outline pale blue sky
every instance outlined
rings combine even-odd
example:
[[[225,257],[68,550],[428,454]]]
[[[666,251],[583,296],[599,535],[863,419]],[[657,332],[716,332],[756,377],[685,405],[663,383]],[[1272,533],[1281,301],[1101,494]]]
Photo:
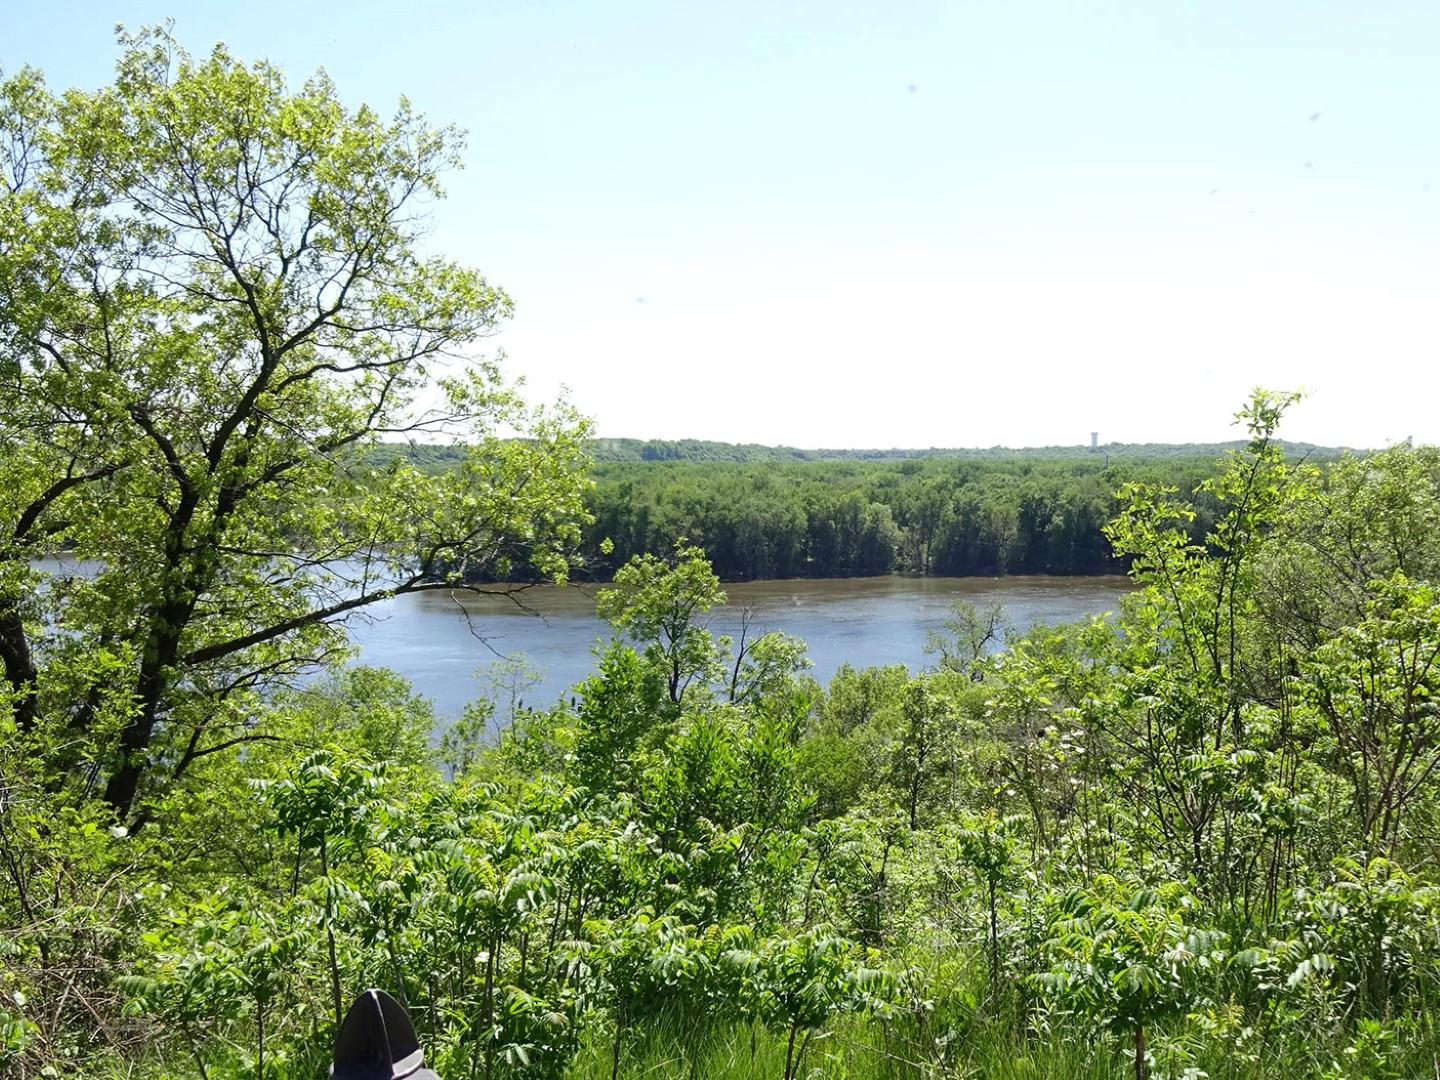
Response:
[[[1311,391],[1285,430],[1293,438],[1358,445],[1440,437],[1440,7],[1430,2],[839,3],[274,3],[5,3],[0,66],[38,65],[56,87],[109,81],[117,20],[133,27],[175,15],[177,36],[195,53],[222,39],[241,57],[269,57],[297,80],[323,65],[347,99],[386,108],[403,92],[431,118],[470,130],[466,171],[452,177],[432,243],[482,269],[516,298],[517,318],[496,341],[538,398],[565,386],[605,434],[838,446],[1023,445],[1112,441],[1228,438],[1228,419],[1254,383]]]

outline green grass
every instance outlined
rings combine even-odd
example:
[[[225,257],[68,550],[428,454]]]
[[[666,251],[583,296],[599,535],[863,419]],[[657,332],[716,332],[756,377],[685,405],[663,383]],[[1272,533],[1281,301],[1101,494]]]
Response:
[[[927,1062],[896,1032],[877,1020],[851,1019],[812,1039],[796,1076],[808,1080],[1132,1080],[1133,1062],[1115,1037],[1094,1035],[1075,1024],[1059,1027],[1049,1036],[1021,1040],[1003,1023],[980,1024]],[[1187,1064],[1202,1071],[1188,1074],[1195,1080],[1415,1080],[1440,1075],[1440,1059],[1432,1026],[1422,1017],[1412,1017],[1379,1038],[1352,1033],[1317,1042],[1291,1041],[1249,1060],[1230,1053],[1222,1042],[1190,1042],[1191,1056],[1183,1061],[1160,1045],[1150,1080],[1183,1080]],[[669,1018],[659,1018],[630,1033],[620,1058],[618,1080],[781,1080],[784,1070],[786,1039],[757,1025],[715,1025],[700,1031]],[[566,1080],[611,1080],[613,1042],[603,1029],[589,1036],[566,1072]],[[90,1074],[102,1080],[199,1080],[192,1061],[174,1058]],[[209,1080],[254,1080],[251,1067],[213,1062],[208,1071]],[[291,1063],[276,1073],[267,1068],[267,1077],[324,1075]],[[442,1071],[440,1080],[467,1080],[484,1072],[477,1066],[456,1076]]]
[[[934,1047],[927,1063],[906,1040],[880,1022],[850,1019],[811,1039],[797,1076],[830,1080],[911,1080],[930,1077],[983,1078],[998,1080],[1036,1080],[1053,1077],[1069,1080],[1108,1080],[1132,1076],[1130,1066],[1108,1045],[1090,1049],[1058,1039],[1024,1045],[997,1028],[978,1032],[963,1045],[950,1047],[943,1065]],[[621,1057],[617,1080],[780,1080],[784,1072],[787,1039],[758,1025],[727,1025],[711,1027],[700,1035],[669,1019],[654,1022],[628,1039]],[[606,1036],[589,1039],[567,1073],[568,1080],[611,1080],[613,1043]]]
[[[887,1017],[847,1015],[811,1036],[796,1076],[805,1080],[1129,1080],[1135,1073],[1129,1042],[1067,1013],[1035,1013],[1007,988],[992,997],[984,963],[957,962],[916,968],[918,1008],[897,1010]],[[1207,1007],[1205,1015],[1178,1018],[1149,1035],[1152,1080],[1400,1080],[1440,1077],[1440,1010],[1419,1006],[1381,1022],[1289,1018],[1266,1022],[1237,1008]],[[625,1034],[616,1080],[783,1080],[787,1036],[756,1024],[700,1016],[679,1010],[648,1012]],[[91,1074],[106,1080],[200,1080],[192,1059],[174,1044],[154,1047],[157,1058]],[[613,1026],[594,1015],[564,1080],[612,1080]],[[325,1048],[303,1039],[291,1045],[288,1060],[272,1060],[266,1078],[323,1076]],[[243,1052],[217,1053],[213,1042],[207,1052],[208,1080],[255,1080],[252,1061]],[[479,1057],[440,1066],[440,1080],[473,1080],[485,1075]],[[432,1066],[445,1055],[433,1044],[426,1055]],[[500,1069],[496,1080],[513,1080],[526,1074]]]
[[[1117,1037],[1096,1033],[1067,1020],[1047,1034],[1021,1037],[1010,1023],[998,1018],[963,1029],[947,1047],[922,1047],[902,1023],[853,1018],[812,1039],[797,1076],[811,1080],[1127,1080],[1134,1077],[1133,1057]],[[1332,1033],[1237,1051],[1225,1037],[1201,1038],[1193,1020],[1179,1023],[1152,1040],[1151,1080],[1181,1080],[1188,1075],[1195,1080],[1404,1080],[1440,1076],[1440,1047],[1425,1017],[1406,1017],[1378,1030]],[[621,1054],[617,1080],[781,1080],[784,1070],[786,1039],[757,1025],[717,1024],[700,1032],[675,1019],[662,1016],[629,1036]],[[608,1032],[599,1032],[588,1039],[566,1074],[568,1080],[611,1080],[613,1043]]]

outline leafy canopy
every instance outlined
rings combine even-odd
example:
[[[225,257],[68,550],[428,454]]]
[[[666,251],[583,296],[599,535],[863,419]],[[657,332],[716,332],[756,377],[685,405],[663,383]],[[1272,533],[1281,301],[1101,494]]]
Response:
[[[492,362],[469,351],[511,314],[511,300],[475,270],[422,252],[427,206],[443,195],[442,174],[459,164],[463,141],[454,129],[432,127],[403,99],[391,117],[345,105],[323,72],[294,89],[272,65],[239,61],[222,46],[193,58],[163,28],[123,34],[115,83],[94,92],[52,93],[32,69],[0,81],[0,581],[0,656],[14,720],[54,785],[99,783],[119,814],[189,774],[196,761],[252,736],[253,703],[269,687],[344,652],[343,618],[389,595],[517,575],[564,576],[581,525],[585,424],[566,407],[530,410]],[[443,476],[428,476],[400,460],[381,470],[365,467],[362,447],[397,436],[466,439],[464,464]],[[80,564],[47,562],[66,551]]]

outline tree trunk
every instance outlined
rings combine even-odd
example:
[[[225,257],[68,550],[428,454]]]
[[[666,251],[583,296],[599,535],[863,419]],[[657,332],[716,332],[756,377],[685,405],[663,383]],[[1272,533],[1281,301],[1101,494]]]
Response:
[[[12,598],[0,603],[0,658],[3,662],[6,678],[13,692],[12,709],[19,732],[26,735],[34,729],[38,718],[36,687],[38,676],[17,602]]]
[[[332,1000],[337,1034],[343,1023],[342,1001],[334,927],[334,914],[328,877],[328,855],[326,839],[322,832],[320,839],[320,849],[322,876],[326,878],[326,927],[328,956],[331,980]]]
[[[623,1001],[617,1007],[616,1028],[612,1052],[612,1063],[611,1080],[617,1080],[620,1062],[624,1030],[625,1011]]]
[[[998,946],[998,924],[996,900],[996,883],[993,879],[989,881],[990,952],[992,989],[996,988],[998,984],[999,969]]]
[[[486,974],[484,993],[484,1003],[486,1024],[485,1063],[485,1072],[486,1080],[492,1080],[494,1068],[494,987],[497,959],[498,937],[491,940],[487,953]]]
[[[178,655],[180,629],[189,622],[194,603],[172,602],[161,605],[154,615],[136,684],[137,712],[122,731],[119,744],[120,762],[107,783],[104,798],[122,822],[130,816],[146,764],[145,757],[169,682],[166,672],[174,665]]]

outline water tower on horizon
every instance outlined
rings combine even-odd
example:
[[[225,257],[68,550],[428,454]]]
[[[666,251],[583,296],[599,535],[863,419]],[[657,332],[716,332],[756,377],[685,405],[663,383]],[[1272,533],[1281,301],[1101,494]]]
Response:
[[[1093,453],[1098,450],[1098,432],[1092,431],[1090,434],[1090,449]]]

